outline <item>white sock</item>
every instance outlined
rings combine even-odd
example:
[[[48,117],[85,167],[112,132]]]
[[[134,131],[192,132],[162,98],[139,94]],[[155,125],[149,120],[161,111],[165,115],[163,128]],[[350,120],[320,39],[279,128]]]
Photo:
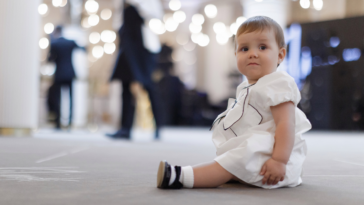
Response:
[[[194,182],[194,177],[193,168],[190,166],[183,166],[181,170],[181,175],[179,180],[183,185],[184,188],[193,188]]]
[[[176,172],[174,166],[171,165],[170,168],[171,166],[171,177],[169,182],[169,186],[175,181],[176,177]]]

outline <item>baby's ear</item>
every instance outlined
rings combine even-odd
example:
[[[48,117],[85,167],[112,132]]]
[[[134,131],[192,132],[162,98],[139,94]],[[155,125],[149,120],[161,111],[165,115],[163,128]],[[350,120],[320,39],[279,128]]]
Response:
[[[278,55],[279,59],[281,59],[282,62],[286,55],[286,49],[287,48],[283,47],[281,49],[280,47],[279,53],[279,57]]]

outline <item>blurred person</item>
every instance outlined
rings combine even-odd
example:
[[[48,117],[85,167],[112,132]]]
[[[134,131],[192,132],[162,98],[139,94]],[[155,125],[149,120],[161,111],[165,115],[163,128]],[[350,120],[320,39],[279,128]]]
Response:
[[[158,36],[152,32],[145,24],[146,20],[153,18],[162,18],[163,14],[162,6],[159,0],[125,0],[123,8],[123,24],[118,32],[120,42],[119,45],[119,51],[111,80],[119,79],[122,83],[122,103],[121,126],[119,130],[113,134],[106,135],[115,139],[130,139],[136,104],[136,100],[131,91],[132,84],[137,83],[141,84],[148,93],[156,125],[155,134],[155,138],[159,139],[159,130],[162,124],[162,118],[158,94],[155,83],[151,77],[157,63],[157,55],[160,51],[161,47]]]
[[[172,52],[172,48],[164,44],[163,45],[161,51],[158,58],[158,72],[155,72],[153,76],[158,85],[158,90],[160,94],[161,102],[164,110],[163,115],[163,119],[164,125],[181,125],[183,120],[182,110],[182,99],[183,91],[185,90],[184,85],[181,80],[177,76],[173,75],[173,63],[171,58]]]
[[[62,34],[63,30],[63,26],[57,26],[54,31],[51,37],[51,42],[50,49],[48,57],[48,61],[55,62],[56,66],[56,70],[54,76],[54,82],[50,87],[48,91],[48,97],[47,102],[49,111],[54,112],[55,117],[56,129],[61,129],[61,91],[62,87],[66,87],[69,91],[70,107],[69,106],[70,112],[68,126],[71,126],[72,120],[72,107],[73,103],[72,94],[72,82],[76,77],[74,69],[72,62],[72,53],[74,49],[79,48],[86,50],[85,48],[77,45],[75,41],[71,40],[65,39]]]
[[[300,98],[300,93],[294,79],[284,71],[277,71],[277,68],[286,56],[286,48],[282,29],[272,18],[261,16],[255,16],[245,21],[238,29],[235,39],[236,44],[235,49],[236,61],[239,72],[248,78],[237,87],[236,99],[229,99],[227,110],[222,113],[217,117],[212,126],[213,131],[212,138],[217,151],[217,156],[213,162],[197,166],[172,166],[165,161],[160,162],[157,178],[157,187],[165,189],[196,188],[210,188],[219,186],[231,180],[267,189],[272,189],[282,187],[294,187],[301,184],[302,166],[306,156],[307,148],[305,141],[301,138],[301,134],[311,129],[311,125],[302,111],[297,108]]]

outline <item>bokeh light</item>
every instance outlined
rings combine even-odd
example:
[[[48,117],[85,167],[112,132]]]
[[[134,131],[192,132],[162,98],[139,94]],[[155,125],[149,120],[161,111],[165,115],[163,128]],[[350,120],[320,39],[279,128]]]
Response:
[[[213,26],[213,29],[216,34],[225,32],[226,31],[226,27],[224,23],[220,22],[216,22]]]
[[[221,45],[224,45],[228,42],[229,38],[229,37],[226,32],[222,33],[218,33],[216,36],[216,38],[217,42]]]
[[[44,76],[50,76],[54,75],[54,74],[56,70],[56,66],[53,64],[44,64],[44,65],[40,67],[40,73]]]
[[[68,1],[66,0],[62,0],[61,5],[60,3],[60,7],[62,7],[66,6]]]
[[[104,50],[102,46],[96,46],[92,49],[92,53],[93,57],[97,58],[97,59],[102,57],[104,54]]]
[[[339,37],[333,36],[335,37],[331,37],[330,40],[330,46],[334,48],[338,46],[340,44],[340,40]]]
[[[348,62],[349,61],[356,61],[360,59],[361,55],[361,49],[357,48],[347,48],[343,50],[343,54],[342,54],[344,61]]]
[[[216,6],[212,4],[207,4],[209,5],[206,5],[204,9],[205,13],[208,18],[213,18],[217,16],[217,13],[218,11]]]
[[[94,44],[98,44],[96,43],[100,42],[101,36],[98,32],[93,32],[89,35],[89,39],[90,43]]]
[[[247,18],[243,16],[241,16],[236,19],[236,25],[238,29],[239,27],[239,26],[247,20]]]
[[[82,27],[85,28],[90,28],[91,27],[88,22],[88,18],[84,18],[82,21]]]
[[[101,34],[101,40],[106,43],[113,43],[116,39],[116,33],[114,31],[108,30],[104,30]]]
[[[114,53],[116,49],[116,45],[113,43],[105,43],[104,48],[104,52],[107,54],[112,54]]]
[[[238,28],[236,23],[235,22],[230,25],[230,30],[232,34],[236,35],[237,31]]]
[[[307,9],[310,7],[310,0],[300,0],[300,4],[302,8]]]
[[[313,0],[313,5],[315,9],[319,11],[322,10],[323,6],[323,0]]]
[[[55,7],[60,7],[62,3],[62,0],[52,0],[52,5]]]
[[[88,18],[88,24],[91,26],[96,26],[99,22],[100,20],[98,15],[97,14],[92,14],[94,15],[90,15]]]
[[[100,17],[101,15],[101,19],[106,20],[110,19],[112,16],[112,11],[109,9],[103,9],[101,12]]]
[[[95,1],[93,0],[89,0],[85,3],[85,7],[86,11],[90,14],[93,14],[97,12],[99,8],[99,4]]]
[[[169,7],[171,10],[176,11],[180,9],[181,7],[181,2],[178,0],[171,0],[169,3]]]
[[[179,24],[179,23],[174,20],[174,18],[170,18],[166,21],[165,26],[166,30],[170,32],[172,32],[176,30]]]
[[[54,25],[51,23],[47,23],[46,25],[45,23],[44,30],[46,34],[51,34],[54,30]]]
[[[201,14],[194,14],[192,17],[192,21],[194,24],[201,25],[204,23],[205,19],[203,15]]]
[[[38,11],[40,15],[44,15],[48,12],[48,8],[47,4],[40,4],[38,7]]]
[[[49,44],[49,40],[46,38],[41,38],[39,41],[39,46],[41,49],[45,49],[48,48]]]
[[[202,33],[193,33],[191,36],[191,38],[192,42],[197,43],[201,40],[199,39],[202,39],[204,34]]]
[[[225,33],[229,38],[233,36],[234,34],[235,36],[235,34],[231,32],[229,26],[226,26]]]
[[[154,18],[149,21],[149,27],[153,32],[157,34],[161,34],[165,33],[166,29],[165,29],[164,25],[161,20]]]
[[[176,11],[175,13],[174,11],[173,18],[176,22],[181,23],[185,21],[186,17],[186,16],[185,12],[181,11]]]
[[[208,45],[210,41],[210,39],[208,35],[204,34],[203,35],[199,40],[198,45],[202,47],[204,47]]]

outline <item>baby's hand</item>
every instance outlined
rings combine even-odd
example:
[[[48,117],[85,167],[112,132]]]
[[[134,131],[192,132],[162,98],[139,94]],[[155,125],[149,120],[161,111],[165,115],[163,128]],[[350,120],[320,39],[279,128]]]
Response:
[[[286,164],[282,163],[271,158],[270,159],[266,161],[262,167],[260,174],[260,175],[264,175],[264,177],[262,181],[262,185],[263,184],[267,183],[267,185],[274,185],[278,183],[279,181],[283,181],[284,179],[285,174],[286,170]]]

